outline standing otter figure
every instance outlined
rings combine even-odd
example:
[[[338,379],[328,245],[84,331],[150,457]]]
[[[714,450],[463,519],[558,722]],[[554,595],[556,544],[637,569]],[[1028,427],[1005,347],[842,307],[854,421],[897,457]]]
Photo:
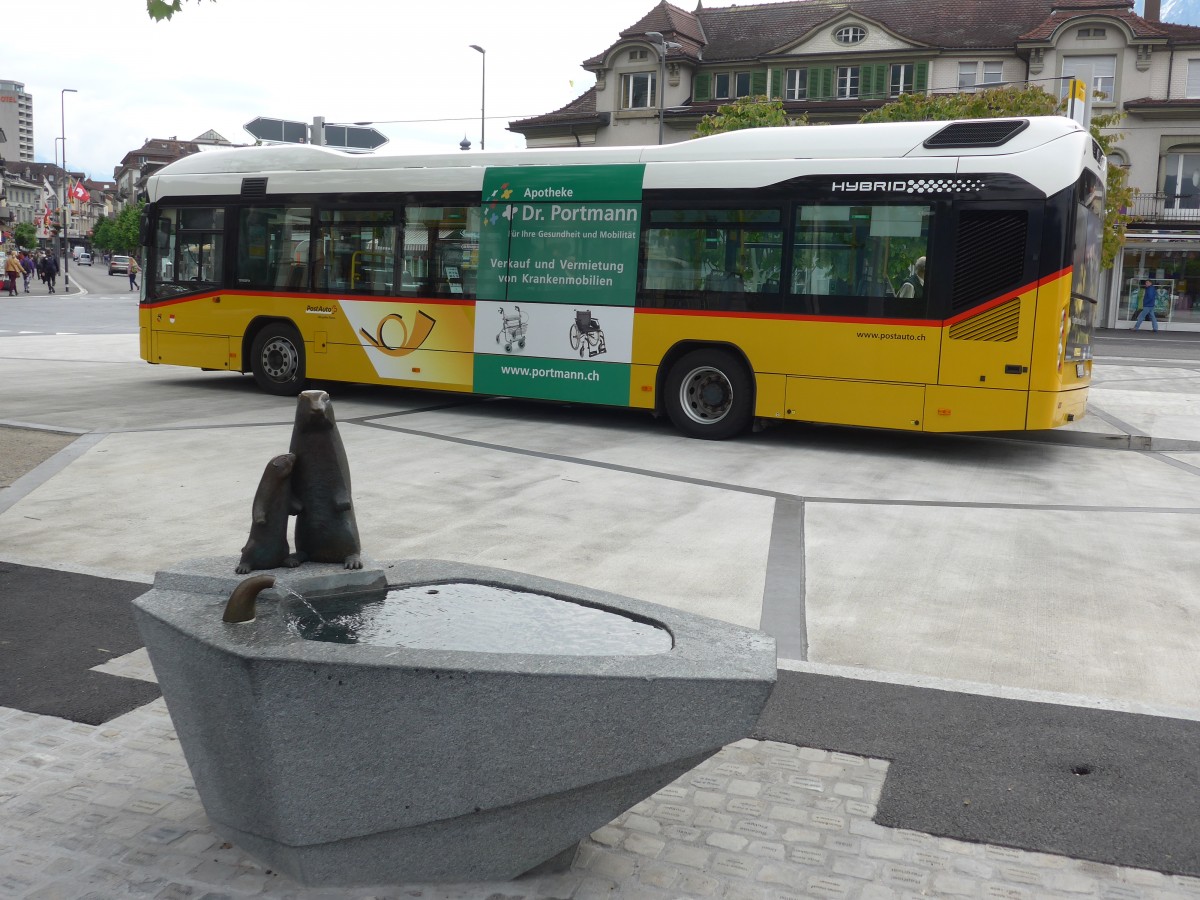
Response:
[[[252,507],[252,523],[248,541],[242,549],[236,572],[241,575],[256,570],[281,567],[289,559],[287,535],[288,521],[292,508],[290,478],[295,460],[294,454],[289,453],[274,457],[266,466],[255,494]]]
[[[296,513],[295,552],[287,564],[293,566],[309,561],[330,563],[343,562],[347,569],[362,568],[360,541],[352,502],[350,473],[344,446],[338,431],[329,395],[325,391],[311,390],[299,394],[290,451],[296,457],[292,473],[292,510]]]

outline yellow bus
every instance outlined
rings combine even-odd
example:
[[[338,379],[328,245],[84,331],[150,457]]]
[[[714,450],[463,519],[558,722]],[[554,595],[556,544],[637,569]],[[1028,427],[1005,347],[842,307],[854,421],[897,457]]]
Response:
[[[1098,293],[1106,160],[1088,132],[1064,117],[743,130],[666,146],[540,150],[425,156],[353,154],[312,146],[274,146],[203,152],[171,164],[147,179],[139,353],[147,362],[251,373],[262,390],[290,396],[315,379],[632,407],[665,414],[686,435],[717,439],[736,435],[756,423],[791,420],[938,432],[1047,429],[1082,416],[1092,367],[1091,336]]]

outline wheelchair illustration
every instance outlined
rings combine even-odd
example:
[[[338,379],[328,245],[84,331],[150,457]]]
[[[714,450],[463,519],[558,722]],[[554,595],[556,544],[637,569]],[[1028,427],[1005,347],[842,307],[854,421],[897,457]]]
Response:
[[[514,306],[514,314],[506,314],[503,307],[499,307],[502,323],[501,328],[496,337],[497,344],[503,342],[505,351],[511,351],[515,342],[520,350],[525,347],[528,324],[528,316],[520,310],[519,306]]]
[[[604,333],[596,319],[592,317],[590,310],[575,310],[575,320],[570,329],[570,343],[573,350],[578,350],[580,357],[592,357],[606,352]]]

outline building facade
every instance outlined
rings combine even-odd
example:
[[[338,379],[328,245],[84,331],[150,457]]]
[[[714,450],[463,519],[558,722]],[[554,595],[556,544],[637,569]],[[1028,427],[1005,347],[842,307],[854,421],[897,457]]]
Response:
[[[31,95],[24,91],[24,83],[0,79],[0,130],[5,136],[5,141],[0,144],[0,157],[10,162],[15,160],[32,162],[34,158],[34,143],[33,100]]]
[[[741,97],[764,96],[781,101],[789,115],[805,115],[811,123],[851,122],[904,94],[974,91],[990,87],[1035,84],[1060,97],[1069,78],[1088,77],[1101,98],[1093,99],[1092,113],[1117,112],[1125,116],[1114,132],[1120,136],[1109,164],[1124,166],[1135,193],[1126,247],[1111,271],[1099,323],[1109,327],[1128,327],[1144,278],[1159,285],[1160,320],[1172,328],[1200,331],[1200,28],[1159,21],[1159,0],[1148,0],[1144,15],[1136,15],[1131,0],[1007,0],[1003,3],[963,3],[958,0],[818,0],[684,10],[663,0],[601,53],[582,62],[597,80],[583,95],[558,111],[510,123],[509,129],[525,136],[528,147],[633,145],[688,140],[703,116]]]

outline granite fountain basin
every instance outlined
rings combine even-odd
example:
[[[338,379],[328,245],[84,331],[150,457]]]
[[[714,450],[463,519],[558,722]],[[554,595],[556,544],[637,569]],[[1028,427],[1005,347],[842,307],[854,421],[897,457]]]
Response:
[[[220,621],[226,601],[243,578],[232,573],[236,559],[194,560],[158,574],[152,590],[134,602],[136,617],[201,799],[216,831],[270,866],[312,886],[510,879],[552,861],[564,863],[579,840],[752,729],[777,675],[774,641],[762,633],[642,601],[514,572],[439,561],[406,561],[349,572],[333,565],[273,570],[277,585],[259,596],[253,621],[235,624]]]

